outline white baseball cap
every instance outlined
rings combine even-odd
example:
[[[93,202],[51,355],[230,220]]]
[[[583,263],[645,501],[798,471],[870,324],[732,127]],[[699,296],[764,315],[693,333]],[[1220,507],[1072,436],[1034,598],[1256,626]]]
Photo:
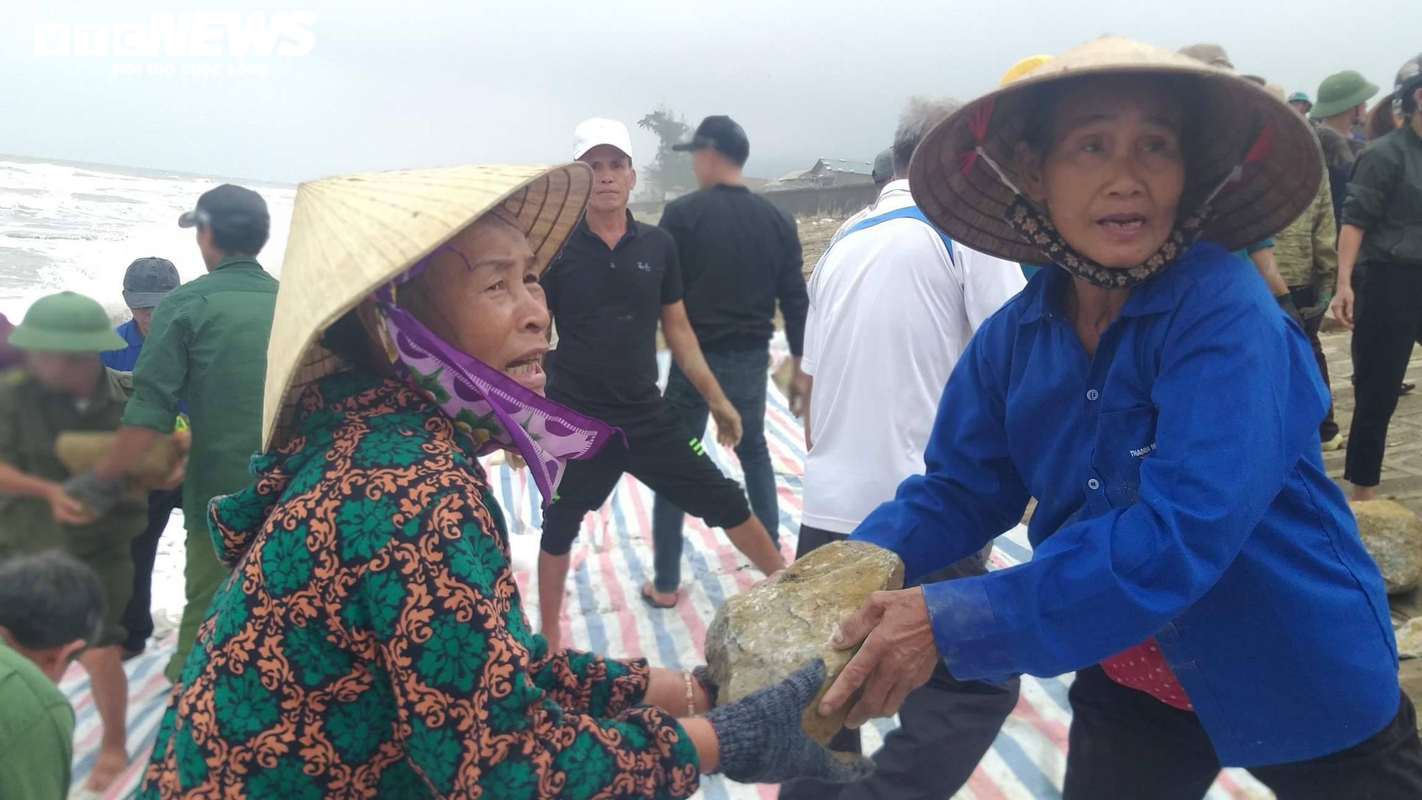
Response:
[[[630,161],[632,157],[630,137],[628,130],[623,123],[605,118],[593,118],[584,121],[577,126],[574,133],[574,143],[573,160],[579,159],[590,150],[599,145],[610,145],[622,151]]]

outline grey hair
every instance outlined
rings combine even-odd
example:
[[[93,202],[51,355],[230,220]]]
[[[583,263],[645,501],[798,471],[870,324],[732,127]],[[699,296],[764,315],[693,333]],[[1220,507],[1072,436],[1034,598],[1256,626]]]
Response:
[[[933,127],[960,109],[962,105],[959,101],[948,99],[930,99],[918,96],[910,97],[907,107],[901,115],[896,131],[892,147],[894,167],[897,175],[906,176],[914,150]]]

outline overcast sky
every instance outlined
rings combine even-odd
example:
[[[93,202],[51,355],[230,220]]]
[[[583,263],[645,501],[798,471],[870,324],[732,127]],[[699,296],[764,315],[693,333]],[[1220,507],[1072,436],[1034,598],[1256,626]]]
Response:
[[[594,3],[535,0],[295,0],[275,4],[225,3],[47,2],[4,0],[0,5],[0,75],[4,76],[0,153],[293,182],[343,172],[456,163],[561,161],[570,156],[572,127],[586,116],[614,117],[633,127],[636,162],[650,160],[656,142],[634,122],[662,102],[695,123],[705,114],[727,113],[743,124],[751,140],[750,175],[773,177],[824,156],[868,160],[889,143],[899,110],[913,93],[969,99],[992,87],[1002,72],[1021,55],[1062,51],[1103,33],[1118,33],[1173,48],[1206,40],[1224,45],[1239,68],[1312,95],[1323,76],[1351,67],[1389,91],[1396,69],[1422,47],[1422,6],[1415,0],[1201,0],[1182,2],[1010,0],[996,2],[723,0],[694,4],[639,0]],[[190,58],[38,56],[36,24],[151,23],[153,14],[200,10],[250,12],[310,12],[310,53],[296,56]],[[268,76],[122,75],[116,70],[208,65],[268,69]],[[289,50],[302,50],[299,32],[281,40]]]

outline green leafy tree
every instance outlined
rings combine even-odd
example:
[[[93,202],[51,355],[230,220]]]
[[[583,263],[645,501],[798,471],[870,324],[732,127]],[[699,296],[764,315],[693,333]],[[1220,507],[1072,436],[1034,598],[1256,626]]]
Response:
[[[659,200],[665,199],[670,195],[681,195],[697,187],[689,153],[673,151],[672,145],[689,140],[692,129],[682,117],[664,105],[660,103],[656,109],[638,121],[638,127],[651,132],[657,136],[659,141],[657,153],[654,162],[642,171],[653,197]]]

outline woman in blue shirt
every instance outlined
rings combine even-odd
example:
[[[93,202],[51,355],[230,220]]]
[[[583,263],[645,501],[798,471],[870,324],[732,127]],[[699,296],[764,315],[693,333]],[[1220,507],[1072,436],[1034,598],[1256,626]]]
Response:
[[[1317,429],[1329,399],[1303,332],[1284,316],[1250,264],[1229,253],[1285,227],[1315,195],[1322,170],[1308,123],[1250,82],[1153,47],[1115,37],[1078,48],[969,105],[929,133],[914,157],[910,179],[918,205],[947,235],[982,252],[1024,263],[1052,263],[977,333],[945,389],[922,475],[911,478],[853,534],[899,553],[912,580],[975,551],[1019,520],[1030,497],[1039,501],[1029,527],[1035,554],[1027,564],[977,577],[877,595],[843,627],[840,645],[865,644],[823,701],[837,707],[862,688],[849,721],[891,713],[942,657],[956,678],[995,681],[1020,673],[1051,676],[1076,669],[1065,795],[1070,798],[1200,798],[1223,765],[1247,767],[1281,797],[1422,797],[1422,756],[1412,704],[1398,688],[1396,653],[1381,577],[1359,538],[1342,494],[1324,472]]]

